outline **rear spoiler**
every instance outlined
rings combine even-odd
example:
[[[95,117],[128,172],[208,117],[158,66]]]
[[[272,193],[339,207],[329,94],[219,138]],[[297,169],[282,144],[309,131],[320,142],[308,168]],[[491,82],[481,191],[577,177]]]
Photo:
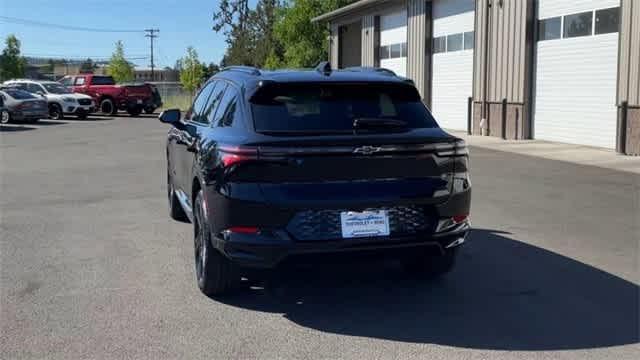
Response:
[[[347,86],[351,85],[358,86],[383,85],[386,87],[396,87],[399,89],[404,89],[410,91],[412,96],[419,100],[421,99],[418,91],[415,87],[414,83],[411,79],[399,77],[395,77],[403,81],[400,82],[396,81],[382,82],[378,81],[374,82],[368,82],[364,81],[360,82],[323,82],[325,81],[295,82],[281,83],[271,80],[263,80],[259,81],[255,90],[249,98],[249,102],[257,102],[261,100],[269,100],[268,96],[269,92],[279,88],[284,88],[296,86]]]

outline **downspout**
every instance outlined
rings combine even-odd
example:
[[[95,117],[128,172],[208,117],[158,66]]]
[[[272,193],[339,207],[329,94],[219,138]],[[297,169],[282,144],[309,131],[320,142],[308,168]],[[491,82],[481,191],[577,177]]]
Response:
[[[487,3],[485,26],[484,33],[486,39],[485,43],[484,56],[484,76],[483,83],[484,81],[483,99],[482,108],[483,106],[482,118],[480,122],[480,127],[481,135],[488,135],[489,130],[487,118],[488,118],[488,106],[487,102],[488,82],[488,75],[489,47],[490,40],[489,31],[489,25],[491,17],[491,0],[487,0],[486,5]]]

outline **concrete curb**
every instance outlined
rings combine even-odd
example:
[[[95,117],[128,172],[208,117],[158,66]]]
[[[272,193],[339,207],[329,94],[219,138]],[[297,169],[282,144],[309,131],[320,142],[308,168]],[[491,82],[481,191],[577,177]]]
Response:
[[[507,152],[567,162],[576,164],[600,167],[618,171],[640,174],[640,157],[626,156],[618,154],[613,150],[586,146],[551,142],[539,140],[504,140],[494,137],[473,135],[469,135],[465,132],[450,130],[446,130],[451,134],[464,139],[468,145],[478,147],[499,151]]]

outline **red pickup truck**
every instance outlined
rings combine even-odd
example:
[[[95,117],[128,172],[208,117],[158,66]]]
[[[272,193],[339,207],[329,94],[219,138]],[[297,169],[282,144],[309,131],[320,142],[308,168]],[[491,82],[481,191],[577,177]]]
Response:
[[[153,103],[153,95],[151,87],[145,84],[116,85],[113,77],[109,76],[89,74],[74,75],[66,76],[59,81],[64,85],[73,89],[73,92],[82,93],[91,96],[95,101],[100,111],[107,114],[114,115],[120,110],[126,111],[132,116],[137,116],[147,107]]]

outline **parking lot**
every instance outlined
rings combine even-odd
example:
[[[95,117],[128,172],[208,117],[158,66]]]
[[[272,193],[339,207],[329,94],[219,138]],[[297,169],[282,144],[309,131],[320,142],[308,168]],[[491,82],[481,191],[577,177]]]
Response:
[[[63,359],[289,358],[420,359],[476,358],[559,359],[636,359],[639,349],[640,219],[640,175],[472,147],[471,156],[473,191],[472,214],[473,232],[454,272],[439,281],[425,282],[407,278],[395,263],[382,263],[372,268],[355,264],[328,270],[305,269],[264,288],[252,288],[214,301],[200,294],[194,280],[192,227],[171,221],[167,214],[165,148],[166,127],[152,117],[95,117],[82,121],[73,119],[7,126],[0,131],[0,353],[2,358]]]

